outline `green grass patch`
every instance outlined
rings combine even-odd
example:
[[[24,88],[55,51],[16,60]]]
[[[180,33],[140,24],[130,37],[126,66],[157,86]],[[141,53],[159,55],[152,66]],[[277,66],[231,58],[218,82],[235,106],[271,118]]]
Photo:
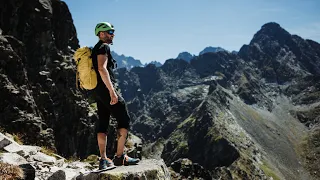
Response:
[[[172,143],[176,150],[182,152],[183,154],[187,153],[189,149],[187,140],[185,139],[187,139],[187,135],[180,130],[176,130],[171,136],[170,139],[172,142]]]
[[[179,130],[178,130],[174,132],[170,138],[175,144],[181,142],[184,138],[184,136],[185,134]]]
[[[222,139],[222,137],[223,136],[219,135],[215,137],[214,138],[215,143],[216,142]]]
[[[67,163],[71,163],[76,161],[80,161],[80,158],[78,157],[72,156],[67,158],[66,158],[65,162]]]
[[[248,118],[241,113],[239,113],[240,119],[246,121],[247,119]]]
[[[93,112],[97,111],[97,103],[90,103],[89,108],[91,112]]]
[[[248,108],[247,111],[250,116],[253,120],[262,120],[262,118],[259,113],[258,113],[254,110],[250,108]]]
[[[3,153],[5,153],[5,151],[1,150],[0,151],[0,155]]]
[[[191,116],[190,116],[177,126],[178,129],[179,127],[179,129],[185,126],[186,125],[190,127],[192,127],[193,126],[195,121],[196,121],[195,117]]]
[[[2,127],[0,127],[0,133],[4,133],[3,134],[6,132],[4,128]]]
[[[55,152],[56,154],[55,150],[52,149],[44,146],[42,146],[40,152],[44,153],[45,154],[50,156],[54,156]]]
[[[206,136],[210,138],[211,138],[211,142],[216,142],[223,138],[221,134],[219,132],[215,127],[210,127],[208,130],[208,131]]]
[[[186,154],[189,150],[188,144],[187,141],[182,141],[181,143],[180,141],[177,148],[184,154]]]
[[[275,180],[281,180],[277,175],[270,167],[268,164],[269,163],[264,162],[263,163],[260,168],[262,169],[267,176],[271,177]]]
[[[241,131],[240,134],[239,134],[242,139],[245,138],[246,138],[246,134],[245,133]]]
[[[92,165],[97,164],[98,164],[99,157],[98,156],[93,154],[94,155],[89,155],[86,159],[82,160],[82,162],[86,162]]]
[[[242,74],[239,80],[239,82],[240,86],[244,86],[243,85],[248,83],[249,82],[246,76],[244,75],[246,74]]]
[[[315,179],[319,179],[320,178],[320,174],[318,173],[313,173],[315,172],[319,172],[320,168],[320,129],[314,129],[310,134],[304,137],[302,141],[296,149],[296,151],[300,156],[303,163],[303,166],[309,171],[311,175],[315,177]]]
[[[11,135],[13,136],[13,140],[18,143],[18,144],[23,145],[22,137],[24,137],[20,134],[19,133]]]

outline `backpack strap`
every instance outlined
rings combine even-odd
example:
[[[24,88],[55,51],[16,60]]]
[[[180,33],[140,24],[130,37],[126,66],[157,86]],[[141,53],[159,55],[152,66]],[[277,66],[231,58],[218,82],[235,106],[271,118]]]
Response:
[[[76,73],[76,89],[79,89],[78,84],[79,80],[77,79],[79,78],[78,71]]]

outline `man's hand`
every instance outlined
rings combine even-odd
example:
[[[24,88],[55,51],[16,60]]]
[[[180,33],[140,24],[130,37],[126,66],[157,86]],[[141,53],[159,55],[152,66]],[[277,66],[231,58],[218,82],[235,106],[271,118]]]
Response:
[[[114,90],[110,92],[110,95],[111,99],[110,104],[113,105],[117,103],[118,101],[118,97],[115,91]]]

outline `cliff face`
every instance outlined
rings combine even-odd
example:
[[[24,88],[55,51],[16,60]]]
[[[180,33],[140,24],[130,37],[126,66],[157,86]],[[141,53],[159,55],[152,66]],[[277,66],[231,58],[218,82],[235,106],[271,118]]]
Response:
[[[95,117],[90,112],[89,105],[85,97],[75,89],[75,70],[71,57],[73,50],[79,47],[76,32],[71,15],[66,4],[59,0],[35,0],[29,1],[15,0],[1,2],[0,11],[0,28],[2,33],[0,36],[0,65],[0,84],[1,82],[0,92],[2,99],[0,106],[1,110],[0,117],[0,126],[10,132],[21,134],[25,142],[57,149],[59,153],[68,156],[74,155],[83,156],[95,149],[92,125]]]

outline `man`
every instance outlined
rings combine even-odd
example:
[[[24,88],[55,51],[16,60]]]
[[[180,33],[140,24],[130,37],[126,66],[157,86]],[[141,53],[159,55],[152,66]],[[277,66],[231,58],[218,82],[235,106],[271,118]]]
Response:
[[[98,43],[95,45],[92,51],[92,56],[93,64],[94,68],[97,73],[97,78],[98,84],[94,90],[96,103],[97,101],[98,115],[99,119],[97,125],[97,138],[101,159],[100,157],[99,169],[105,169],[108,167],[116,165],[116,166],[127,165],[135,164],[139,162],[139,159],[132,158],[127,156],[124,152],[124,147],[128,132],[130,119],[127,109],[126,104],[124,100],[117,91],[115,86],[116,82],[116,79],[114,75],[113,70],[115,67],[115,61],[112,57],[110,51],[109,44],[113,43],[114,34],[115,30],[112,24],[105,22],[101,22],[96,25],[95,30],[95,34],[99,39]],[[107,133],[109,124],[110,114],[112,114],[116,118],[118,125],[117,127],[118,131],[118,136],[117,151],[113,161],[106,156]]]

